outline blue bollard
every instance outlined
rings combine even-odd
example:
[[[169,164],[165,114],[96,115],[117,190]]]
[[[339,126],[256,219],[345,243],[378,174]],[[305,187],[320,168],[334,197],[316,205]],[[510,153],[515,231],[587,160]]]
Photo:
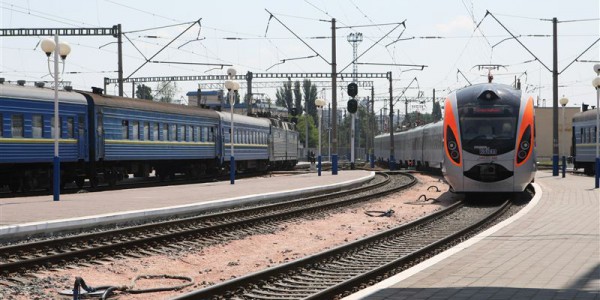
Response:
[[[559,159],[558,155],[553,155],[552,162],[553,160],[553,176],[558,176],[559,174],[559,169],[558,165]]]
[[[600,157],[596,157],[596,188],[600,188]]]
[[[321,155],[319,155],[318,158],[318,163],[317,167],[318,171],[318,176],[321,176],[322,164]]]
[[[338,173],[338,158],[337,154],[333,154],[331,155],[332,171],[332,175],[337,175]]]
[[[59,201],[60,199],[60,182],[61,178],[60,173],[60,159],[59,155],[54,157],[53,166],[53,200],[55,201]]]
[[[371,154],[370,161],[370,168],[374,168],[375,164],[375,158],[374,154]]]
[[[235,165],[235,161],[234,156],[231,156],[230,161],[230,183],[233,184],[235,183],[235,172],[236,170]]]
[[[564,156],[562,156],[562,178],[565,178],[566,166],[566,157]]]

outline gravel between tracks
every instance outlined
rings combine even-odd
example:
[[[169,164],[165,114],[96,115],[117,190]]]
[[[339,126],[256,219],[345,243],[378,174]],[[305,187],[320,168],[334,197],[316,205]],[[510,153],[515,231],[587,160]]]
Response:
[[[156,255],[137,259],[133,258],[119,258],[101,265],[71,269],[62,269],[38,274],[38,279],[33,280],[31,284],[9,289],[0,285],[0,298],[13,299],[60,299],[57,290],[71,290],[76,276],[83,277],[89,286],[114,285],[129,285],[136,276],[146,274],[166,274],[192,277],[195,281],[194,285],[180,291],[145,294],[120,294],[119,299],[168,299],[178,294],[187,292],[306,256],[367,236],[388,228],[416,219],[455,202],[459,196],[447,192],[448,186],[436,177],[418,174],[414,174],[418,181],[411,189],[393,194],[379,200],[353,206],[322,218],[289,223],[275,233],[250,236],[242,239],[197,250],[184,251],[167,255]],[[137,283],[138,288],[181,284],[170,280],[144,280]],[[386,211],[391,208],[396,212],[390,217],[372,217],[365,215],[365,211]],[[438,203],[416,201],[423,194],[428,198],[438,198]],[[437,186],[442,192],[426,190],[433,185]]]

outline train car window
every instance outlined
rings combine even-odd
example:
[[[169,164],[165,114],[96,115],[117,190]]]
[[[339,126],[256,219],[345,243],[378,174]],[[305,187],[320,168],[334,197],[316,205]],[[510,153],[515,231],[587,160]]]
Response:
[[[152,140],[154,141],[158,141],[159,139],[159,124],[157,123],[152,123]]]
[[[192,142],[193,140],[193,127],[191,126],[186,126],[188,130],[187,131],[187,141],[188,141]]]
[[[211,127],[209,132],[209,136],[208,141],[213,142],[215,142],[215,128],[213,127]]]
[[[173,141],[177,139],[176,138],[177,129],[175,124],[169,124],[168,127],[168,139],[169,141]]]
[[[583,130],[584,132],[583,128],[580,128],[580,143],[584,143],[583,136]]]
[[[139,121],[132,121],[132,139],[135,140],[139,140]]]
[[[4,119],[2,114],[0,112],[0,137],[3,137],[4,136],[3,127],[4,127],[3,124]]]
[[[78,138],[82,138],[84,137],[85,123],[85,119],[83,115],[79,115],[78,118]]]
[[[168,140],[168,124],[164,123],[162,123],[162,135],[161,140],[166,141]]]
[[[24,137],[24,118],[22,114],[14,114],[16,115],[12,115],[12,130],[11,128],[12,136],[13,138],[18,137]]]
[[[43,130],[43,120],[41,115],[33,115],[32,118],[32,137],[35,138],[42,138]]]
[[[149,124],[148,122],[144,122],[143,125],[143,139],[145,140],[149,140],[150,136],[149,131]]]
[[[72,117],[67,117],[66,120],[67,131],[66,134],[66,138],[70,138],[70,139],[74,138],[74,132],[75,128],[74,123],[74,118]]]
[[[129,122],[127,120],[123,120],[122,123],[122,139],[129,139]]]
[[[596,143],[597,133],[598,128],[596,127],[593,128],[592,137],[592,143]]]
[[[186,141],[187,132],[186,131],[186,126],[184,125],[177,125],[178,129],[178,141]]]

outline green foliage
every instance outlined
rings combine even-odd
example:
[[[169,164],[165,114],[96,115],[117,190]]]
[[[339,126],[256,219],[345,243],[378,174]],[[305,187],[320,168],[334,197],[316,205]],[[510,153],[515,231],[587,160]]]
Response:
[[[177,86],[175,82],[171,82],[163,81],[158,83],[156,90],[157,90],[156,94],[154,98],[161,102],[164,102],[169,103],[173,102],[174,98],[178,91],[178,90]]]
[[[440,103],[436,101],[434,101],[433,104],[432,113],[433,121],[435,122],[441,120],[442,116],[441,107]]]
[[[306,124],[308,121],[309,147],[318,147],[318,125],[313,118],[309,115],[304,114],[298,117],[298,122],[296,125],[296,129],[299,133],[299,139],[301,145],[305,145],[306,137]]]
[[[293,106],[293,100],[292,83],[291,81],[288,81],[284,82],[283,87],[279,88],[276,93],[276,105],[279,106],[283,107],[288,109],[288,112]]]
[[[317,109],[315,103],[316,98],[317,100],[317,90],[316,86],[312,84],[310,80],[306,79],[303,82],[302,87],[304,96],[305,106],[306,104],[305,111],[310,115],[311,115],[314,120],[318,119],[317,118]]]
[[[152,91],[152,90],[150,87],[143,84],[139,85],[139,83],[136,88],[135,96],[139,99],[153,100]]]
[[[303,110],[302,107],[302,94],[299,81],[295,81],[294,84],[293,95],[294,93],[294,106],[297,110],[298,114],[301,114]]]

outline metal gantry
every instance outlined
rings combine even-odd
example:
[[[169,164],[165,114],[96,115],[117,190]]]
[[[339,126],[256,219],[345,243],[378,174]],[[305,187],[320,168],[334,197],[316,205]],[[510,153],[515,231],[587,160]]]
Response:
[[[115,83],[119,83],[119,95],[123,97],[123,70],[122,47],[122,33],[121,24],[118,24],[111,27],[85,28],[0,28],[0,37],[16,37],[33,36],[37,37],[42,36],[52,36],[56,35],[61,36],[112,36],[117,38],[118,50],[118,77]]]

